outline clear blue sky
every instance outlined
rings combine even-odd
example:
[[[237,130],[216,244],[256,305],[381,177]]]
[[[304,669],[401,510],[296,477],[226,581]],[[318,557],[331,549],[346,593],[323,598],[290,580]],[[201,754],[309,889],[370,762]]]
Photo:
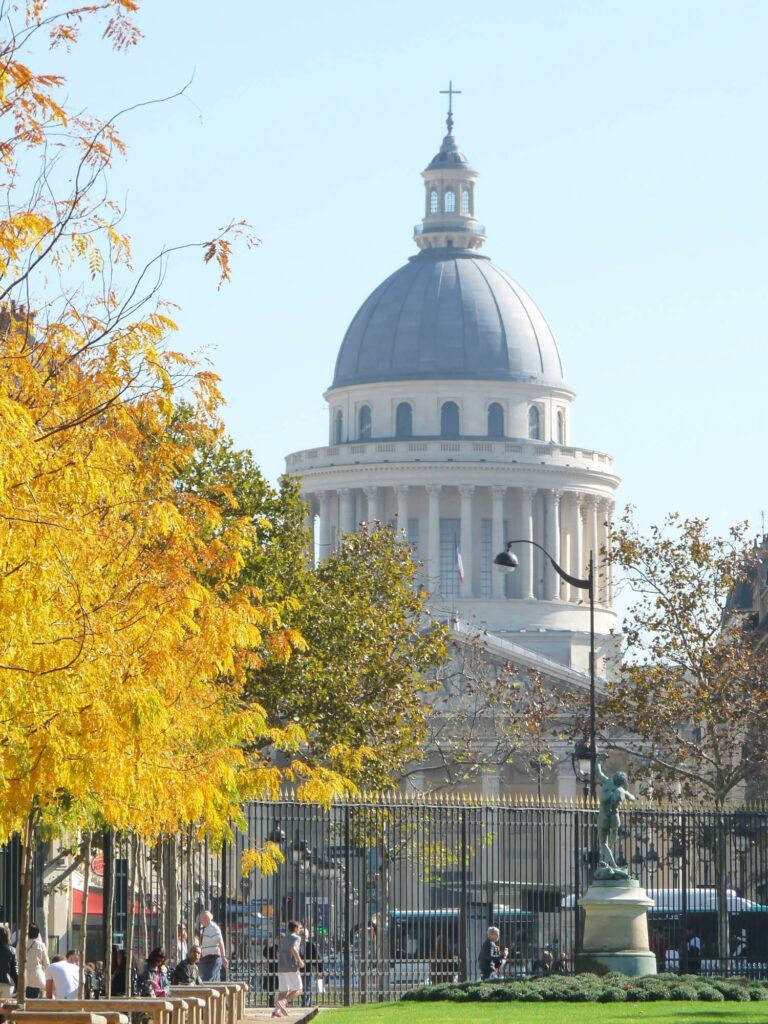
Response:
[[[128,104],[174,92],[194,75],[186,97],[130,115],[123,124],[130,159],[116,173],[113,192],[125,199],[138,262],[163,244],[205,238],[230,217],[246,218],[263,241],[261,248],[237,258],[234,282],[217,294],[213,275],[185,256],[171,266],[162,292],[181,305],[181,348],[207,347],[229,403],[224,418],[238,445],[251,448],[267,476],[276,478],[289,451],[327,443],[327,417],[322,393],[330,382],[338,346],[356,309],[373,288],[416,250],[409,236],[422,211],[421,170],[437,150],[443,133],[447,82],[464,91],[455,103],[457,141],[480,172],[476,209],[489,234],[484,251],[525,287],[542,309],[558,339],[569,384],[577,393],[572,432],[573,443],[610,452],[623,479],[618,502],[636,504],[641,523],[658,522],[667,510],[710,516],[718,530],[745,517],[758,529],[768,498],[765,481],[768,283],[768,4],[763,0],[600,2],[368,2],[145,0],[140,21],[146,37],[138,48],[119,56],[90,39],[65,62],[71,99],[104,116]]]

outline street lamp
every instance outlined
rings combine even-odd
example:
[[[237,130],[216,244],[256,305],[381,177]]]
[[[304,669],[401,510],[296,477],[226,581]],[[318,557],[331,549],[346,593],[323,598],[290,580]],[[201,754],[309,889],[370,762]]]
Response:
[[[580,740],[577,743],[571,757],[574,773],[578,781],[583,782],[583,791],[585,800],[589,794],[589,785],[591,778],[591,769],[592,761],[590,747],[589,743],[585,740]]]
[[[274,874],[274,892],[273,915],[274,939],[275,943],[279,942],[280,938],[282,919],[282,901],[280,872],[279,867]],[[279,821],[275,821],[274,827],[266,839],[281,848],[287,839],[286,834],[282,828]]]
[[[589,753],[590,762],[589,777],[589,793],[593,799],[596,794],[596,710],[595,687],[595,640],[594,607],[595,590],[594,585],[594,553],[590,551],[588,566],[588,576],[584,579],[572,576],[560,566],[543,546],[532,540],[526,539],[518,539],[507,542],[505,551],[498,554],[494,559],[494,563],[510,571],[514,571],[520,562],[510,549],[516,544],[525,543],[542,551],[559,577],[575,588],[587,591],[589,599],[590,645],[589,664],[590,686],[590,708]]]

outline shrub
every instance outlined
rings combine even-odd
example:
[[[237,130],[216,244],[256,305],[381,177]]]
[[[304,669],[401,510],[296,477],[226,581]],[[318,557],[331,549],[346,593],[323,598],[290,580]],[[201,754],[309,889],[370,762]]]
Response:
[[[617,986],[605,988],[603,992],[599,995],[596,1001],[601,1003],[616,1002],[623,1002],[627,1001],[627,991],[623,988]]]
[[[586,974],[481,983],[476,981],[429,986],[403,994],[403,999],[416,1001],[549,1002],[559,1001],[579,1003],[590,1002],[647,1002],[663,1000],[687,1001],[700,1000],[705,1002],[768,1000],[768,982],[736,977],[722,978],[693,975],[681,976],[670,974],[634,978],[612,972],[603,976]]]

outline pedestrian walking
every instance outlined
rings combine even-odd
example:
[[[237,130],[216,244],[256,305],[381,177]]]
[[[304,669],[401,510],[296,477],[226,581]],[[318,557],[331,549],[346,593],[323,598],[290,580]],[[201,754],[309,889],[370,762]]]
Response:
[[[271,1017],[280,1017],[288,1015],[288,1005],[292,1000],[301,996],[303,988],[302,978],[300,972],[305,965],[300,953],[301,938],[300,931],[301,926],[299,922],[292,920],[288,922],[288,934],[282,937],[278,949],[278,978],[279,986],[278,997]]]
[[[480,972],[481,980],[490,980],[498,977],[500,971],[506,962],[508,954],[507,947],[502,951],[499,945],[500,933],[498,928],[492,926],[487,929],[487,938],[481,947],[478,956],[478,964]]]
[[[31,923],[28,930],[28,940],[26,948],[25,983],[25,994],[27,999],[34,999],[44,996],[46,976],[45,972],[50,962],[46,947],[40,937],[40,930],[37,924]]]
[[[199,971],[200,979],[204,982],[221,982],[221,968],[226,968],[228,964],[221,930],[214,920],[210,910],[206,909],[200,913],[200,923],[201,927],[200,938],[201,956],[199,964]]]

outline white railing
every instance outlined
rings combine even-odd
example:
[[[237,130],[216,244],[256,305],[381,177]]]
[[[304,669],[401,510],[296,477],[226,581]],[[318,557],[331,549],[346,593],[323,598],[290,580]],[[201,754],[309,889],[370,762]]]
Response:
[[[365,463],[403,462],[477,461],[479,454],[485,462],[547,464],[585,468],[601,473],[613,473],[613,460],[608,454],[592,450],[531,441],[449,440],[442,439],[358,442],[305,450],[290,454],[285,461],[290,471]]]

